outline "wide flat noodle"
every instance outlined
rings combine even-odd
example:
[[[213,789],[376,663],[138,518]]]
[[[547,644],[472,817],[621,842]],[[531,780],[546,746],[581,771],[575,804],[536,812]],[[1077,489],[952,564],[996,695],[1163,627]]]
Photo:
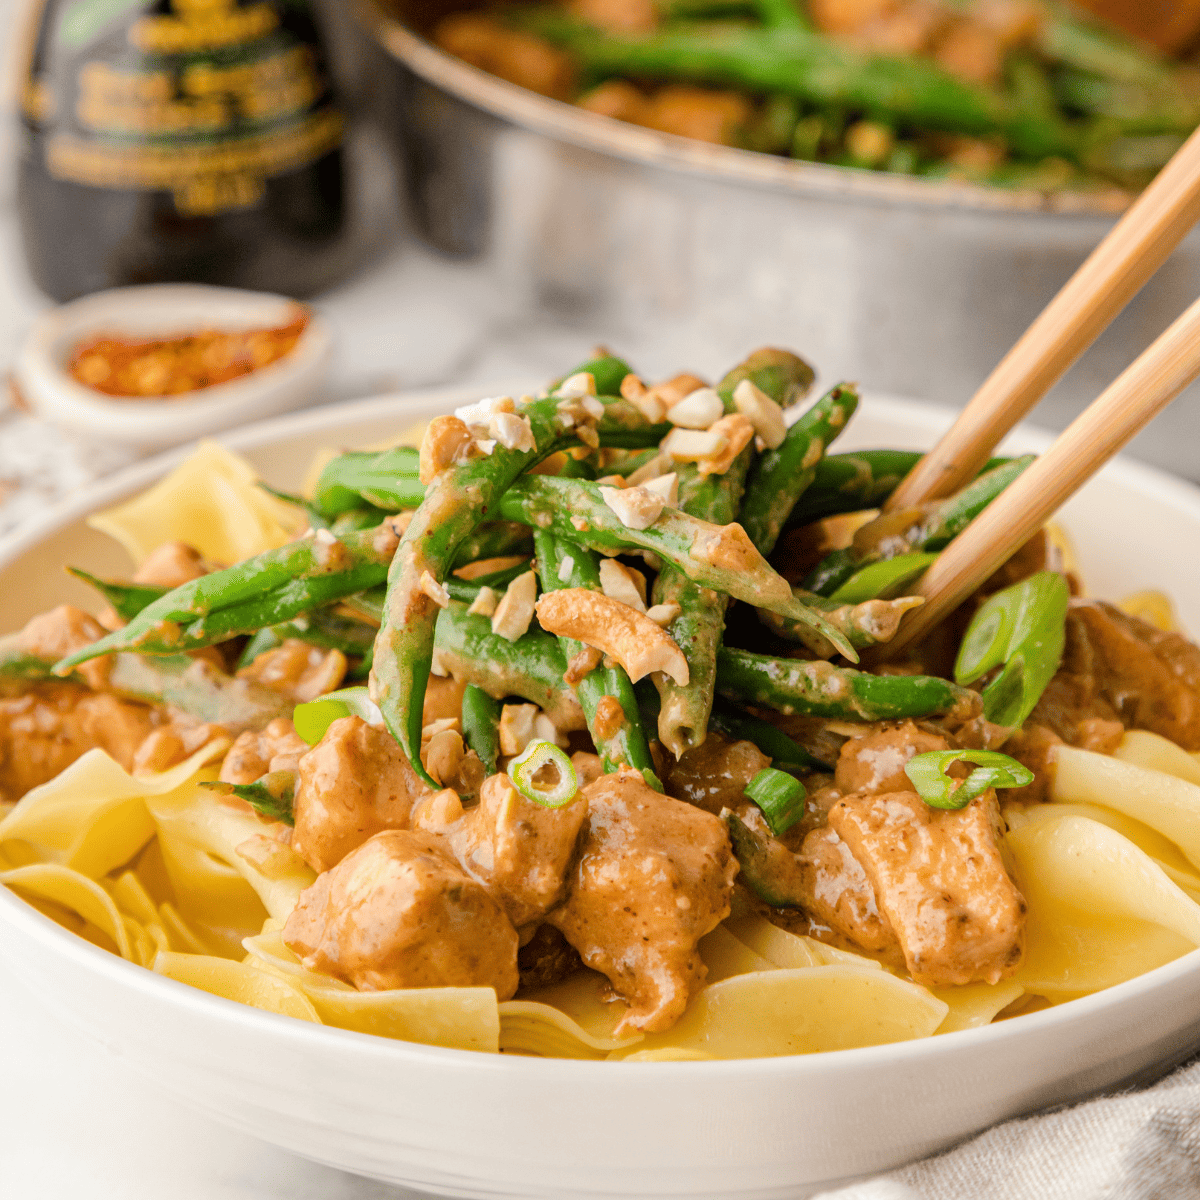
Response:
[[[628,1006],[613,994],[607,979],[596,971],[581,970],[560,983],[528,992],[521,1002],[508,1001],[501,1005],[502,1027],[501,1041],[504,1048],[518,1049],[523,1053],[578,1058],[603,1057],[613,1050],[634,1046],[644,1040],[640,1032],[618,1037],[614,1031],[628,1012]],[[511,1031],[506,1013],[514,1014]],[[522,1004],[522,1009],[511,1009],[512,1004]]]
[[[147,806],[157,825],[160,843],[182,912],[196,920],[202,910],[217,924],[253,923],[246,933],[260,929],[264,915],[261,911],[238,914],[238,888],[230,886],[235,875],[245,881],[270,916],[285,921],[295,906],[301,891],[315,881],[316,875],[299,856],[281,845],[279,854],[270,860],[270,873],[237,852],[238,846],[261,835],[270,828],[247,807],[234,803],[208,789],[200,787],[198,779],[175,791],[147,799]],[[224,896],[219,916],[209,908]]]
[[[806,936],[793,934],[757,915],[726,921],[723,927],[749,948],[779,968],[797,968],[830,965],[842,965],[862,967],[869,969],[882,969],[881,964],[872,958],[836,948]]]
[[[323,1023],[345,1029],[422,1044],[495,1053],[500,1049],[501,1020],[494,989],[486,987],[446,987],[359,991],[340,980],[306,970],[276,930],[245,939],[244,946],[254,967],[283,979],[309,999]]]
[[[191,545],[210,561],[227,566],[295,539],[305,523],[296,511],[257,486],[257,476],[250,464],[214,441],[202,440],[192,454],[155,486],[132,500],[88,518],[88,525],[117,539],[138,565],[164,542],[181,541]]]
[[[1164,737],[1147,731],[1128,731],[1114,753],[1115,757],[1143,768],[1172,775],[1200,786],[1200,759]]]
[[[733,977],[704,988],[692,1001],[682,1018],[669,1032],[647,1035],[638,1052],[670,1049],[695,1052],[723,1059],[766,1057],[812,1053],[897,1042],[932,1035],[946,1017],[949,1007],[922,988],[881,971],[857,966],[839,965],[768,971]],[[627,1053],[619,1050],[609,1057],[623,1058]]]
[[[136,961],[135,947],[130,938],[127,922],[110,895],[97,883],[75,870],[54,863],[39,863],[0,872],[0,882],[23,895],[33,896],[62,906],[76,913],[84,920],[102,931],[115,945],[118,953],[127,960]]]
[[[170,771],[133,777],[103,751],[93,748],[52,780],[30,791],[0,824],[0,847],[13,840],[32,844],[44,858],[75,869],[94,879],[129,861],[153,836],[156,829],[144,802],[148,796],[168,795],[186,788],[199,769],[227,746],[228,742],[212,742]]]
[[[162,952],[153,960],[153,968],[157,973],[219,996],[271,1012],[320,1024],[321,1020],[315,1007],[303,993],[289,982],[270,972],[224,958]]]
[[[933,995],[947,1005],[949,1010],[945,1018],[934,1033],[938,1035],[987,1025],[1002,1011],[1022,996],[1026,989],[1012,978],[996,984],[979,983],[960,986],[931,989]]]
[[[1060,999],[1101,990],[1162,965],[1200,945],[1200,906],[1166,876],[1157,863],[1129,840],[1100,822],[1071,814],[1044,816],[1010,831],[1007,841],[1017,883],[1028,903],[1026,959],[1013,979],[1029,992]]]
[[[1194,867],[1200,868],[1200,786],[1158,770],[1150,770],[1127,761],[1067,746],[1056,747],[1056,764],[1052,795],[1055,801],[1096,804],[1114,809],[1147,824],[1177,844]]]

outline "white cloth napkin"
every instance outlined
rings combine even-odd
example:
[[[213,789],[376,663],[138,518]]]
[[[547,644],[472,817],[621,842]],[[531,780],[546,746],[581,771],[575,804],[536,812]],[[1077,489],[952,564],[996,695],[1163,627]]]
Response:
[[[1046,1114],[1007,1122],[952,1150],[872,1180],[821,1195],[813,1200],[1196,1200],[1200,1195],[1200,1060],[1192,1060],[1147,1090],[1113,1095]]]

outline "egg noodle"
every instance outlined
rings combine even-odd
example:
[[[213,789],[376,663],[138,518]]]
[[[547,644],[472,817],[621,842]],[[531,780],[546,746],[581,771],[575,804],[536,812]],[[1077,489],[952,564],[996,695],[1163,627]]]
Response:
[[[699,942],[708,978],[676,1025],[665,1033],[614,1034],[627,1009],[594,971],[501,1003],[491,987],[440,987],[365,991],[306,969],[280,936],[283,924],[317,874],[255,815],[200,785],[215,778],[229,740],[214,741],[167,772],[130,775],[103,751],[93,748],[52,780],[28,792],[0,821],[0,881],[62,927],[138,966],[227,999],[309,1022],[434,1046],[570,1058],[651,1061],[775,1056],[868,1046],[975,1028],[1004,1015],[1056,1004],[1118,984],[1200,947],[1200,759],[1154,733],[1128,732],[1113,757],[1060,745],[1049,804],[1008,808],[1000,853],[1028,905],[1026,955],[1017,973],[999,983],[928,989],[885,968],[873,959],[788,932],[759,917],[734,914]],[[234,561],[292,537],[245,462],[209,443],[146,495],[92,520],[140,558],[164,541],[185,540],[214,560]]]

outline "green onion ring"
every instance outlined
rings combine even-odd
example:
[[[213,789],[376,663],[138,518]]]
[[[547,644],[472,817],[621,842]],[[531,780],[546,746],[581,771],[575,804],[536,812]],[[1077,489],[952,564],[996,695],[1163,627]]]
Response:
[[[760,808],[773,834],[778,838],[801,819],[805,811],[806,791],[802,783],[787,772],[773,768],[766,768],[756,774],[744,790],[744,794]]]
[[[1020,762],[1000,752],[968,749],[930,752],[916,755],[905,765],[905,773],[924,802],[932,807],[947,810],[960,810],[989,788],[1004,788],[1023,787],[1033,782],[1035,774]],[[963,781],[950,777],[945,772],[955,760],[976,764],[978,768]]]
[[[352,715],[358,716],[369,724],[383,727],[383,719],[379,709],[370,698],[366,687],[352,687],[329,693],[314,701],[296,706],[293,715],[293,721],[296,731],[302,739],[310,745],[315,745],[323,738],[330,725],[339,718]]]
[[[559,747],[546,740],[535,740],[528,745],[524,751],[509,763],[507,772],[517,790],[528,799],[548,808],[560,808],[571,802],[579,792],[576,772],[569,758]],[[547,765],[553,765],[558,771],[558,782],[547,791],[534,782],[537,775]]]

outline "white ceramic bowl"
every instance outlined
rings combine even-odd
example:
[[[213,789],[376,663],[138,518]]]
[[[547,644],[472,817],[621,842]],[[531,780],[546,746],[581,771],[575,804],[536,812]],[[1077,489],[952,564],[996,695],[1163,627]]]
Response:
[[[788,1200],[940,1150],[999,1120],[1160,1073],[1192,1052],[1200,1038],[1200,951],[1103,993],[989,1027],[913,1042],[803,1057],[721,1062],[629,1064],[511,1058],[417,1046],[293,1021],[226,1001],[132,966],[76,938],[0,888],[0,958],[43,1004],[187,1105],[309,1158],[378,1178],[454,1196],[532,1198],[669,1197]],[[1062,512],[1093,591],[1108,597],[1155,585],[1171,591],[1189,628],[1200,629],[1200,492],[1135,464],[1117,463],[1101,474]],[[102,573],[126,570],[120,551],[81,524],[84,514],[152,483],[175,455],[137,467],[62,506],[39,526],[0,542],[0,630],[62,599],[68,588],[60,566],[70,561]],[[313,411],[241,431],[229,438],[275,484],[293,487],[316,446],[370,442],[488,391],[462,388]],[[945,412],[912,403],[880,400],[866,404],[837,448],[928,445],[950,418]],[[1018,430],[1008,447],[1041,450],[1046,437]]]
[[[284,357],[244,376],[191,393],[193,398],[152,397],[123,400],[107,396],[74,380],[66,368],[72,353],[82,340],[104,333],[136,337],[170,336],[210,329],[233,330],[275,327],[293,318],[297,302],[281,295],[188,283],[125,287],[96,293],[48,311],[38,318],[23,344],[13,368],[13,377],[22,398],[35,413],[72,432],[143,449],[162,449],[303,406],[313,400],[327,373],[332,351],[332,334],[323,319],[314,312],[293,349]]]

